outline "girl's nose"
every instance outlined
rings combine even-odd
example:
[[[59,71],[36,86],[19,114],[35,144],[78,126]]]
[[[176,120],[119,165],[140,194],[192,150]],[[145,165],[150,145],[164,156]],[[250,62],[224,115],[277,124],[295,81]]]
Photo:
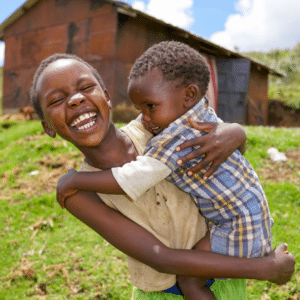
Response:
[[[76,107],[85,101],[85,100],[84,96],[80,93],[75,93],[77,94],[73,94],[70,98],[68,102],[68,105],[71,107]]]

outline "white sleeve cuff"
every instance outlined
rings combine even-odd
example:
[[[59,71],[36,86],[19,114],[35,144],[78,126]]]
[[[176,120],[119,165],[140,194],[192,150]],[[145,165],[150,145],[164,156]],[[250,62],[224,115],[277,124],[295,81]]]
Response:
[[[143,194],[150,188],[164,179],[171,173],[171,169],[167,167],[164,163],[148,156],[138,156],[136,161],[133,161],[122,166],[123,167],[112,168],[111,170],[116,180],[120,186],[128,196],[135,200]]]

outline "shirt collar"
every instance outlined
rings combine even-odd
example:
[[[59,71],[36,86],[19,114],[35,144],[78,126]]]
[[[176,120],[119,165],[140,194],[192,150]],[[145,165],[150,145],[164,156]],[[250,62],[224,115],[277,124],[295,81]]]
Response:
[[[201,100],[188,111],[183,115],[176,120],[174,122],[175,125],[184,125],[188,123],[188,119],[191,118],[195,120],[200,119],[199,117],[207,108],[209,104],[208,99],[204,96]]]

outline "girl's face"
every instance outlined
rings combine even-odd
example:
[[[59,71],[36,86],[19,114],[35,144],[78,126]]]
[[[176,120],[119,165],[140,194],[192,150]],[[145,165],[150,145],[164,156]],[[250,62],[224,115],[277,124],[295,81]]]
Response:
[[[50,64],[42,73],[37,83],[37,90],[39,95],[39,99],[44,118],[42,122],[44,128],[47,134],[54,137],[56,133],[64,139],[69,141],[77,146],[81,146],[91,147],[99,145],[107,135],[110,122],[109,116],[111,107],[109,94],[106,90],[104,91],[90,69],[82,63],[74,59],[60,59]]]

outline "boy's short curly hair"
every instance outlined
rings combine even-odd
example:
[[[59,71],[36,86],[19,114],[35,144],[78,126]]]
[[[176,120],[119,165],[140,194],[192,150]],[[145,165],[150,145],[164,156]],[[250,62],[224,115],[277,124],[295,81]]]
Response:
[[[33,80],[31,89],[30,94],[30,98],[33,106],[36,112],[40,119],[43,119],[43,115],[40,104],[39,97],[38,93],[36,89],[37,87],[37,83],[41,75],[46,68],[52,63],[58,60],[63,59],[73,59],[78,61],[82,63],[88,67],[92,72],[95,77],[103,90],[107,90],[102,79],[100,75],[95,68],[94,68],[88,63],[82,59],[75,55],[71,54],[67,54],[61,53],[63,54],[55,54],[50,56],[42,61],[39,66],[35,73]]]
[[[142,54],[141,57],[136,60],[130,72],[129,80],[137,78],[144,75],[148,71],[158,67],[162,72],[166,81],[183,80],[178,86],[186,86],[192,83],[196,83],[200,89],[203,97],[206,93],[210,79],[210,70],[202,55],[198,51],[183,43],[172,41],[164,41],[151,47]]]

